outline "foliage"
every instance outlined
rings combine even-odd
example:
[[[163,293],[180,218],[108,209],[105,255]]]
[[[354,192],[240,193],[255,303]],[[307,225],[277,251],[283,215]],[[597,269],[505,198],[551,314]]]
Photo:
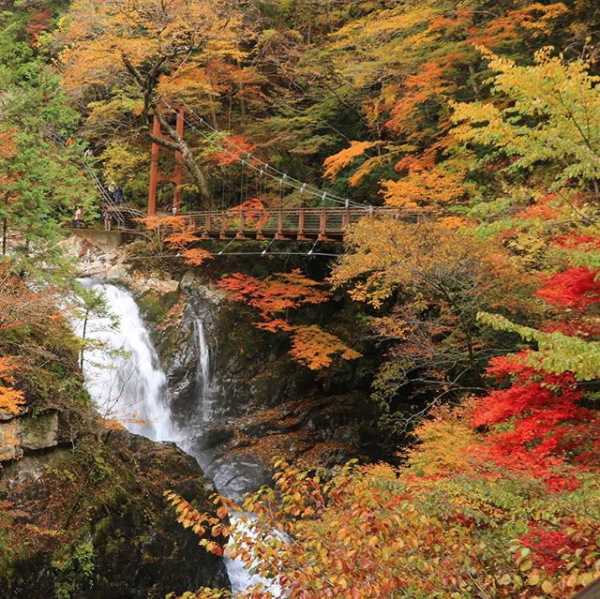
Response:
[[[281,585],[290,598],[337,597],[375,598],[389,596],[410,598],[435,596],[444,599],[482,596],[535,598],[540,596],[562,598],[593,580],[597,573],[597,480],[582,477],[582,486],[576,491],[560,494],[542,489],[535,478],[511,475],[510,471],[498,469],[490,480],[465,475],[464,468],[477,468],[463,452],[463,468],[442,476],[422,478],[389,465],[347,466],[332,477],[305,473],[281,461],[275,476],[276,492],[266,487],[239,506],[227,501],[232,524],[230,532],[233,543],[225,550],[231,557],[240,557],[267,581]],[[275,596],[261,585],[235,597],[265,599]],[[192,597],[218,597],[223,595],[205,590]],[[244,510],[254,511],[252,519],[244,514]],[[425,463],[434,446],[421,459]],[[178,504],[182,498],[170,499]]]
[[[600,156],[598,152],[600,137],[600,79],[589,74],[589,65],[582,62],[564,62],[562,57],[551,56],[552,48],[546,48],[536,53],[534,66],[517,66],[514,61],[487,53],[490,68],[498,73],[494,79],[494,91],[508,107],[500,107],[491,102],[455,103],[453,121],[459,124],[452,133],[462,143],[487,146],[511,159],[506,168],[511,172],[528,169],[533,166],[550,162],[556,172],[553,190],[577,182],[594,184],[600,177]]]
[[[323,285],[303,275],[300,270],[296,269],[289,273],[279,273],[264,280],[240,273],[223,278],[218,284],[227,291],[232,299],[246,304],[259,311],[262,320],[257,324],[258,328],[274,333],[278,331],[290,332],[292,345],[289,356],[313,370],[328,368],[333,362],[333,357],[337,355],[344,360],[353,360],[362,356],[353,350],[338,337],[313,324],[308,326],[292,324],[287,316],[290,310],[297,310],[306,305],[318,305],[329,301],[330,295]]]
[[[7,412],[11,414],[19,414],[21,407],[25,402],[23,392],[15,389],[11,386],[15,379],[11,373],[15,370],[17,365],[14,359],[0,357],[0,412]]]
[[[169,122],[169,117],[163,114],[165,102],[176,104],[204,97],[209,105],[213,91],[207,71],[210,62],[242,57],[237,47],[234,24],[236,20],[228,10],[228,3],[201,1],[191,3],[180,1],[159,5],[150,0],[136,0],[123,9],[120,1],[79,0],[73,3],[56,38],[61,47],[60,58],[63,69],[63,83],[72,95],[84,98],[98,88],[106,88],[107,94],[100,100],[96,98],[96,118],[102,105],[111,105],[117,97],[119,103],[133,101],[137,107],[132,115],[141,118],[150,138],[162,146],[179,152],[199,192],[204,196],[208,196],[205,178],[189,145]],[[152,132],[152,117],[160,119],[163,136],[155,136]]]
[[[186,264],[194,266],[199,266],[211,258],[210,252],[204,249],[192,246],[201,240],[197,234],[193,221],[187,216],[153,216],[139,219],[141,223],[149,232],[149,238],[155,252],[160,255],[167,248],[177,252],[183,259]]]

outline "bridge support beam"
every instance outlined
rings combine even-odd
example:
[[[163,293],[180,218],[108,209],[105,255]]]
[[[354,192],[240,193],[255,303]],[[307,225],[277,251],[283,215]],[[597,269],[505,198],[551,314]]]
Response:
[[[173,183],[175,187],[173,196],[172,213],[179,213],[181,205],[181,189],[183,170],[183,164],[182,155],[180,151],[175,152],[176,164],[172,175],[164,175],[160,173],[159,163],[160,153],[160,146],[157,142],[152,142],[151,157],[150,180],[148,202],[148,216],[154,216],[156,213],[157,191],[159,181],[168,181]],[[184,110],[180,109],[177,116],[176,131],[183,138],[185,118]],[[157,138],[163,138],[163,136],[158,118],[155,115],[153,125],[153,136]]]

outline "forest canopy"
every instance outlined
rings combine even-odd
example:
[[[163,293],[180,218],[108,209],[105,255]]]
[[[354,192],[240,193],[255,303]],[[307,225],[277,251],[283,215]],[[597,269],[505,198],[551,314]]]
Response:
[[[238,503],[216,496],[217,516],[198,510],[193,499],[166,489],[166,502],[209,553],[239,558],[292,599],[335,598],[545,599],[570,597],[600,576],[600,256],[600,11],[596,0],[464,0],[267,0],[7,2],[0,16],[0,216],[4,244],[0,264],[0,411],[18,415],[59,379],[62,360],[76,370],[77,341],[58,342],[67,326],[59,308],[67,286],[59,273],[68,271],[58,248],[78,206],[94,228],[104,207],[98,192],[118,185],[140,238],[129,248],[135,259],[153,258],[166,270],[199,272],[246,320],[254,335],[269,335],[297,370],[327,386],[350,381],[371,405],[384,461],[362,460],[326,470],[317,463],[276,460],[274,483]],[[343,239],[302,239],[301,232],[262,239],[263,218],[285,210],[364,209],[365,217],[344,225]],[[152,143],[160,146],[167,170],[183,164],[182,205],[172,208],[173,185],[159,183],[157,216],[138,217],[146,209]],[[250,590],[189,589],[186,599],[272,599],[278,594],[262,582]],[[239,234],[207,241],[190,214],[217,209]],[[215,265],[224,251],[254,243],[252,260]],[[267,255],[276,241],[291,248],[283,261]],[[38,347],[43,348],[52,374],[45,377]],[[260,231],[252,241],[243,236],[248,222]],[[180,109],[186,116],[183,132],[175,121]]]

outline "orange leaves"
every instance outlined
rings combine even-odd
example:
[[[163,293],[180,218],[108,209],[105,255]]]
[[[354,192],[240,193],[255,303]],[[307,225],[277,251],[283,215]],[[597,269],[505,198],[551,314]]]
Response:
[[[219,537],[226,539],[229,535],[229,530],[224,526],[219,517],[215,517],[201,513],[182,497],[173,491],[165,491],[164,495],[167,501],[175,510],[178,515],[177,520],[184,528],[189,529],[200,537],[199,543],[208,552],[219,556],[223,555],[223,545],[213,540]],[[211,538],[207,538],[209,534]]]
[[[220,166],[226,166],[240,162],[240,160],[246,159],[247,155],[252,154],[256,148],[256,146],[248,141],[247,137],[243,136],[230,136],[223,139],[221,143],[223,150],[210,155],[211,160]]]
[[[510,11],[503,15],[489,21],[483,29],[473,31],[470,39],[473,44],[482,45],[493,48],[523,38],[527,33],[535,38],[551,34],[560,22],[560,18],[567,14],[569,10],[565,4],[561,2],[549,4],[543,4],[539,2],[534,2],[522,8]]]
[[[334,155],[329,157],[324,161],[323,165],[326,169],[323,176],[333,182],[341,171],[348,166],[358,158],[364,155],[367,150],[379,144],[375,142],[368,142],[352,141],[350,146]]]
[[[7,131],[0,131],[0,158],[7,160],[12,159],[16,154],[18,148],[16,143],[14,139],[15,134],[15,130],[9,130]]]
[[[268,324],[275,315],[290,309],[297,309],[306,304],[320,304],[329,300],[329,293],[321,288],[319,283],[303,275],[300,270],[296,269],[290,273],[278,273],[263,281],[248,275],[237,273],[220,281],[219,285],[229,293],[234,300],[244,302],[260,311],[263,318]]]
[[[189,247],[201,240],[196,233],[196,229],[192,220],[185,216],[156,216],[146,217],[138,220],[150,231],[154,231],[157,238],[157,251],[162,251],[163,243],[172,249],[177,251],[187,264],[195,266],[199,266],[211,258],[211,253],[201,248]]]
[[[416,109],[425,102],[440,97],[447,89],[449,82],[444,76],[447,66],[437,61],[431,61],[422,65],[418,73],[408,76],[398,99],[394,104],[387,126],[395,134],[407,133],[414,131],[416,123],[420,120],[416,113]]]
[[[199,266],[211,258],[211,254],[206,250],[198,248],[184,249],[181,254],[186,264],[194,266]]]
[[[387,205],[395,207],[410,207],[439,205],[453,203],[461,199],[465,194],[465,190],[462,184],[463,176],[451,173],[438,167],[431,170],[410,171],[406,177],[398,181],[383,181],[383,194]]]
[[[326,332],[316,325],[295,327],[292,339],[292,348],[290,352],[293,358],[302,363],[312,370],[320,370],[329,367],[332,363],[334,355],[338,355],[345,360],[353,360],[361,357],[361,354],[351,349],[337,337]]]
[[[189,227],[189,220],[184,216],[169,216],[158,215],[154,216],[150,216],[139,219],[142,224],[149,230],[163,229],[179,231],[182,231]]]
[[[26,403],[23,393],[13,388],[12,385],[15,380],[13,374],[19,365],[16,360],[10,358],[0,357],[0,412],[7,412],[14,415],[19,414],[22,406]]]
[[[288,273],[279,273],[261,281],[251,276],[237,273],[220,281],[219,285],[229,293],[232,299],[248,304],[259,311],[263,320],[256,327],[273,333],[284,331],[292,334],[292,347],[289,353],[293,359],[305,365],[312,370],[319,370],[331,366],[334,355],[346,360],[351,360],[361,357],[359,353],[351,349],[336,336],[315,325],[301,326],[291,324],[288,319],[278,316],[292,310],[296,310],[305,305],[316,305],[329,301],[330,295],[321,284],[305,276],[298,269]]]

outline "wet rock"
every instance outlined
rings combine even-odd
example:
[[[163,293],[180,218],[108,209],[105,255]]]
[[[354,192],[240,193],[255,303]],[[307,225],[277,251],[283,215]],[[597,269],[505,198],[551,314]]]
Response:
[[[196,453],[212,449],[219,445],[223,445],[230,442],[234,437],[234,431],[232,426],[224,423],[211,423],[206,426],[202,432],[191,440],[190,444],[194,452]]]
[[[215,484],[222,494],[240,501],[245,493],[250,493],[254,492],[264,485],[272,484],[272,471],[259,459],[255,459],[249,456],[237,454],[227,456],[216,461],[207,469],[214,480]]]

